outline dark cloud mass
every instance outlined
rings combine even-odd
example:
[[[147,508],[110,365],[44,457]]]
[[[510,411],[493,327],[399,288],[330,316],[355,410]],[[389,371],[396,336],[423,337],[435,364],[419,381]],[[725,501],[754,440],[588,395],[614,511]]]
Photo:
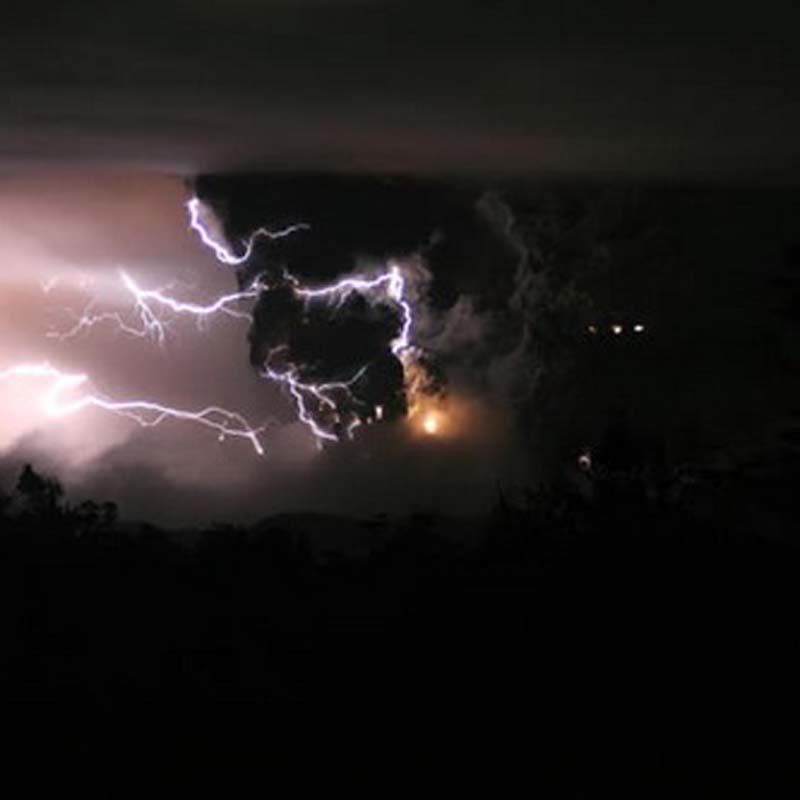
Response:
[[[217,442],[208,432],[188,424],[168,423],[155,432],[94,411],[47,422],[37,417],[38,386],[3,383],[2,446],[9,470],[26,459],[63,476],[72,495],[108,496],[121,503],[125,516],[143,516],[174,524],[218,518],[247,519],[270,511],[303,508],[361,513],[439,506],[460,512],[483,507],[512,459],[503,449],[512,410],[503,391],[488,390],[482,372],[514,351],[522,333],[515,314],[510,339],[497,338],[498,323],[516,281],[518,255],[480,209],[481,189],[394,180],[262,177],[197,179],[196,186],[206,204],[217,210],[233,246],[256,225],[304,219],[311,228],[285,240],[261,241],[241,275],[218,262],[189,227],[185,209],[188,188],[173,180],[65,173],[55,177],[20,178],[7,185],[2,201],[9,224],[0,225],[5,254],[2,301],[14,312],[3,315],[3,366],[43,360],[90,377],[94,389],[111,398],[143,398],[191,410],[215,403],[242,413],[256,425],[265,422],[265,459],[259,459],[245,442]],[[64,341],[46,334],[63,331],[92,299],[96,309],[126,314],[131,302],[119,279],[122,268],[146,288],[162,287],[180,298],[207,302],[261,275],[269,285],[255,304],[253,322],[224,318],[199,327],[190,319],[172,318],[163,345],[121,334],[110,320]],[[404,423],[408,401],[404,371],[390,346],[403,326],[397,303],[357,291],[332,303],[325,300],[298,300],[284,270],[311,287],[354,273],[383,271],[391,258],[400,260],[414,310],[413,345],[421,349],[415,363],[425,366],[425,388],[445,404],[438,410],[448,422],[441,445],[423,440],[418,426]],[[319,454],[307,428],[297,420],[296,404],[285,384],[260,378],[268,354],[270,368],[297,367],[300,381],[339,381],[367,367],[350,389],[336,395],[344,425],[381,414],[383,425],[361,426],[353,443],[317,408],[318,420],[345,441]],[[462,344],[479,335],[483,363],[457,370]],[[474,311],[466,297],[494,285]],[[490,396],[498,401],[491,414],[485,403]],[[445,399],[440,398],[446,381],[453,381]]]
[[[4,253],[0,324],[3,364],[42,359],[91,374],[99,390],[113,396],[144,396],[188,409],[215,402],[237,409],[255,423],[268,422],[263,460],[243,442],[223,441],[191,425],[171,423],[153,431],[90,411],[42,428],[30,390],[4,386],[0,438],[7,472],[27,460],[64,477],[71,495],[116,499],[126,517],[144,517],[175,525],[219,519],[246,520],[268,513],[297,509],[361,514],[429,509],[467,513],[484,510],[495,500],[498,483],[509,493],[553,474],[598,436],[610,407],[624,405],[641,424],[664,437],[674,458],[733,458],[769,443],[797,396],[796,380],[784,371],[790,331],[777,325],[759,269],[780,261],[787,242],[800,240],[793,193],[715,192],[580,188],[555,190],[512,184],[488,192],[483,186],[377,179],[269,176],[199,178],[196,189],[220,217],[233,247],[256,226],[306,221],[312,229],[278,242],[260,241],[243,276],[216,261],[186,224],[186,187],[176,180],[74,174],[18,179],[3,186],[0,232]],[[80,309],[96,293],[102,306],[124,310],[131,301],[120,288],[118,268],[123,266],[147,287],[169,286],[179,297],[207,302],[261,272],[280,277],[286,267],[310,286],[384,264],[394,257],[414,276],[414,340],[443,391],[437,405],[450,428],[430,440],[402,419],[401,396],[395,423],[359,427],[354,438],[318,452],[285,387],[258,377],[265,350],[285,342],[311,378],[335,380],[366,361],[378,375],[358,386],[360,401],[373,407],[398,388],[401,376],[386,346],[397,331],[396,308],[353,295],[344,306],[308,307],[284,288],[264,292],[255,309],[255,325],[229,318],[198,329],[193,321],[174,320],[163,349],[101,327],[66,343],[45,336],[66,323],[65,308]],[[587,334],[587,325],[644,322],[648,333],[639,340]]]
[[[482,250],[495,259],[494,270],[503,271],[504,244],[478,212],[475,189],[455,189],[427,182],[389,179],[318,176],[202,176],[193,183],[203,204],[215,210],[229,241],[235,246],[266,221],[276,230],[302,222],[309,228],[284,239],[260,239],[248,261],[239,268],[239,284],[245,287],[258,278],[271,286],[259,296],[249,334],[251,363],[257,368],[267,367],[283,374],[291,369],[305,385],[356,380],[338,394],[336,413],[309,394],[306,401],[315,408],[313,415],[325,429],[334,432],[330,416],[372,421],[379,406],[381,418],[388,420],[405,415],[408,409],[401,355],[391,346],[403,333],[407,313],[395,298],[357,291],[342,297],[303,300],[295,294],[291,279],[311,287],[329,285],[354,274],[370,278],[385,272],[396,261],[424,258],[416,273],[424,278],[424,286],[414,286],[415,275],[404,268],[409,300],[416,292],[425,305],[443,309],[464,289],[458,284],[474,274],[474,252]],[[429,390],[443,388],[435,364],[436,354],[423,354]],[[420,320],[412,320],[416,335]]]

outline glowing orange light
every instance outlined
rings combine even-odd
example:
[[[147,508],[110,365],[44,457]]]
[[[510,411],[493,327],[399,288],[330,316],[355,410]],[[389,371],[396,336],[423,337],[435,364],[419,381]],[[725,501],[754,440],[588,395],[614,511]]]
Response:
[[[424,417],[422,425],[424,432],[430,435],[436,435],[438,432],[440,427],[440,423],[437,415],[433,412],[429,412]]]

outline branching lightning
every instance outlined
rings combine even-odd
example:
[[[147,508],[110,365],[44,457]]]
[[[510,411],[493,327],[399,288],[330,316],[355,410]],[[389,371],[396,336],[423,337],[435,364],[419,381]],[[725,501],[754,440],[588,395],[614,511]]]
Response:
[[[290,364],[286,370],[276,370],[269,362],[276,351],[285,348],[275,348],[266,360],[261,374],[267,379],[286,386],[295,401],[298,419],[308,426],[320,444],[324,441],[338,441],[341,437],[335,430],[343,426],[342,413],[335,396],[344,397],[349,405],[353,405],[350,387],[366,372],[368,365],[363,366],[347,381],[324,383],[313,383],[302,380],[299,367]],[[406,283],[398,264],[390,264],[387,270],[373,277],[358,275],[345,278],[329,285],[311,288],[304,286],[288,272],[284,273],[285,280],[291,285],[295,295],[307,301],[321,300],[341,305],[353,291],[371,297],[380,291],[400,309],[402,321],[399,333],[390,343],[391,351],[406,368],[413,359],[415,351],[410,342],[413,319],[412,307],[406,296]],[[203,203],[195,196],[187,204],[191,229],[197,232],[203,244],[212,250],[218,260],[227,265],[240,266],[250,258],[257,237],[262,236],[272,239],[282,238],[310,227],[304,224],[295,225],[274,233],[261,227],[243,243],[244,251],[239,257],[217,239],[202,219]],[[333,430],[329,430],[317,421],[309,407],[312,403],[325,410],[333,423]],[[346,434],[351,438],[355,429],[361,424],[361,419],[355,414],[345,427]],[[256,295],[260,289],[256,287],[252,290]],[[375,410],[375,419],[381,415]]]
[[[256,230],[242,243],[244,250],[239,257],[223,243],[217,240],[202,219],[205,209],[201,200],[194,196],[187,204],[191,229],[198,233],[203,244],[212,250],[219,261],[229,266],[239,266],[248,261],[258,238],[265,238],[271,240],[282,239],[300,231],[310,230],[310,226],[305,223],[298,223],[276,231],[272,231],[263,227]]]
[[[326,407],[333,416],[336,423],[342,422],[339,407],[332,396],[338,393],[348,393],[351,386],[362,377],[367,368],[363,367],[357,371],[355,375],[347,381],[322,383],[305,383],[298,377],[296,367],[282,372],[271,369],[268,358],[261,375],[267,379],[287,386],[295,401],[299,420],[308,426],[319,442],[326,440],[335,442],[339,440],[339,436],[328,431],[316,422],[307,405],[312,399],[320,405]],[[355,417],[347,426],[346,431],[348,436],[352,438],[353,431],[362,423]]]
[[[23,364],[0,371],[0,381],[23,377],[44,379],[49,382],[41,401],[42,410],[49,417],[62,417],[92,406],[129,418],[144,427],[153,427],[170,418],[196,422],[217,431],[220,437],[232,436],[249,439],[258,455],[264,452],[258,437],[264,428],[254,429],[241,414],[214,405],[195,412],[178,409],[141,399],[113,401],[89,392],[68,400],[68,395],[86,386],[89,380],[86,375],[65,373],[47,364]],[[255,302],[262,293],[276,287],[267,284],[259,277],[243,290],[224,295],[207,304],[193,303],[176,299],[166,288],[144,289],[126,272],[120,271],[120,279],[132,302],[131,312],[95,311],[91,302],[69,330],[47,334],[62,341],[74,338],[105,323],[113,326],[116,331],[164,345],[170,321],[180,316],[189,316],[200,322],[222,315],[251,322],[254,317],[241,305]],[[312,382],[303,377],[303,366],[287,361],[276,367],[274,356],[288,349],[286,345],[273,348],[260,373],[264,378],[285,387],[293,398],[298,419],[310,429],[318,443],[339,441],[343,434],[352,438],[354,430],[364,421],[381,420],[383,408],[367,409],[353,396],[352,387],[366,372],[369,365],[360,366],[346,381]],[[384,298],[396,306],[400,313],[399,331],[389,344],[392,353],[411,374],[417,350],[411,344],[413,314],[403,273],[397,264],[393,263],[376,275],[354,275],[320,287],[307,287],[287,271],[276,285],[290,286],[295,296],[308,303],[321,302],[340,307],[351,293],[361,294],[372,302]],[[296,224],[275,232],[261,227],[243,242],[243,254],[237,255],[216,238],[205,218],[209,212],[198,198],[194,197],[187,202],[190,227],[222,264],[241,266],[251,257],[257,238],[279,239],[310,228],[305,224]]]
[[[322,299],[341,305],[352,291],[370,295],[383,288],[388,298],[401,308],[402,322],[400,332],[390,344],[392,353],[404,363],[410,349],[410,334],[413,322],[412,305],[405,299],[405,282],[400,269],[396,264],[391,264],[387,271],[371,278],[360,276],[349,277],[329,285],[315,288],[304,287],[291,275],[286,275],[296,295],[309,301]],[[352,406],[351,386],[363,376],[369,366],[363,366],[347,381],[324,383],[310,383],[301,381],[296,366],[282,372],[272,368],[268,356],[262,374],[265,378],[287,386],[296,403],[298,419],[308,426],[318,441],[339,441],[340,435],[324,427],[317,422],[309,409],[309,403],[313,402],[327,410],[332,418],[335,428],[342,425],[342,414],[334,396],[343,394]],[[352,438],[354,430],[363,423],[358,416],[353,416],[344,429],[348,437]],[[379,416],[376,410],[375,417]]]
[[[91,304],[76,321],[72,328],[60,333],[50,332],[48,336],[63,341],[77,336],[103,322],[112,322],[120,332],[136,337],[149,339],[163,344],[166,338],[166,321],[154,310],[154,306],[161,306],[176,315],[190,315],[200,320],[220,314],[239,319],[251,321],[251,314],[236,307],[243,301],[256,299],[260,290],[258,282],[254,282],[249,289],[222,296],[210,304],[205,305],[180,301],[165,293],[164,289],[148,290],[140,288],[134,280],[122,270],[120,276],[125,289],[133,297],[133,306],[134,322],[128,322],[120,312],[109,312],[91,313]]]
[[[190,421],[215,430],[222,441],[227,436],[247,439],[258,455],[264,455],[264,450],[259,438],[264,428],[253,428],[242,415],[217,406],[209,406],[198,411],[188,411],[145,400],[112,401],[91,393],[83,394],[71,399],[65,396],[85,386],[89,381],[88,375],[66,373],[46,363],[17,365],[0,370],[0,382],[16,379],[32,378],[47,380],[48,386],[41,395],[39,404],[44,416],[51,418],[65,417],[93,407],[131,419],[142,427],[154,427],[169,419]]]
[[[291,276],[287,276],[293,285],[295,294],[306,299],[326,298],[341,303],[350,292],[370,293],[386,285],[386,295],[402,309],[403,322],[400,334],[391,342],[391,349],[394,355],[398,356],[411,345],[409,340],[413,319],[411,305],[405,298],[405,282],[399,267],[393,263],[387,271],[374,278],[366,278],[358,276],[343,279],[333,284],[313,289],[302,287],[296,279]]]

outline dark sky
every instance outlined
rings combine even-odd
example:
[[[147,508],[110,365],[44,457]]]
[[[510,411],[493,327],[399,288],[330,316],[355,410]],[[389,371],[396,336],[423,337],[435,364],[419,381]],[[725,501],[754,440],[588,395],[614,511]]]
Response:
[[[779,0],[755,5],[709,0],[700,3],[681,0],[534,3],[523,0],[504,2],[386,2],[379,0],[225,0],[112,2],[77,0],[70,2],[6,2],[0,34],[0,162],[8,166],[58,160],[127,163],[191,173],[236,169],[479,173],[548,176],[655,177],[672,181],[795,181],[800,175],[800,111],[794,97],[800,74],[797,3]]]

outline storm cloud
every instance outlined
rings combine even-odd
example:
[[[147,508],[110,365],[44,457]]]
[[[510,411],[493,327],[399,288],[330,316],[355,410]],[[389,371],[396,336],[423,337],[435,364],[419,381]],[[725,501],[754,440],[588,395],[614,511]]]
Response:
[[[266,242],[254,252],[252,266],[275,276],[288,267],[310,285],[397,257],[408,275],[420,276],[409,295],[415,314],[412,338],[436,391],[443,395],[451,431],[439,442],[429,441],[404,424],[405,403],[400,396],[394,409],[386,402],[392,393],[402,393],[402,372],[387,345],[397,335],[399,319],[392,303],[366,301],[356,293],[334,308],[302,313],[276,289],[265,291],[253,309],[253,324],[225,317],[198,328],[194,320],[172,319],[163,345],[123,335],[110,319],[65,340],[46,336],[67,329],[88,302],[123,314],[132,302],[120,283],[120,268],[146,287],[169,287],[174,295],[203,302],[235,289],[242,276],[215,260],[189,227],[185,207],[191,188],[180,181],[142,178],[138,183],[112,175],[64,173],[53,183],[42,178],[18,179],[1,199],[10,219],[28,220],[27,228],[10,225],[3,233],[6,252],[19,254],[4,267],[3,298],[16,315],[6,314],[3,365],[42,361],[89,375],[95,390],[115,399],[136,397],[193,409],[216,403],[243,414],[255,425],[266,421],[264,460],[235,440],[222,441],[190,423],[168,422],[155,432],[95,410],[48,422],[35,417],[38,384],[4,386],[5,459],[13,465],[29,459],[60,474],[72,493],[106,494],[120,502],[125,516],[147,516],[174,524],[223,516],[237,520],[294,507],[371,512],[438,505],[458,511],[474,510],[490,502],[495,479],[511,465],[512,408],[484,377],[518,348],[524,330],[515,322],[512,338],[497,337],[498,319],[508,319],[520,258],[481,209],[482,190],[368,181],[354,188],[351,181],[328,179],[250,179],[259,191],[202,196],[218,208],[228,207],[225,229],[248,229],[231,208],[237,204],[253,218],[272,225],[271,209],[287,198],[282,214],[307,219],[311,229],[292,244]],[[366,363],[371,367],[355,390],[356,402],[387,405],[383,424],[360,428],[355,439],[319,453],[284,387],[262,379],[254,354],[282,329],[281,314],[289,310],[292,356],[303,355],[310,377],[326,381]],[[488,281],[504,285],[489,306],[472,307],[467,297]],[[469,336],[477,336],[486,355],[479,365],[463,358]],[[421,196],[428,197],[424,214],[412,225]],[[13,401],[30,410],[29,419],[9,404]]]
[[[714,287],[729,284],[727,264],[746,262],[739,240],[752,227],[779,252],[793,228],[782,205],[702,195],[695,228],[682,210],[696,201],[678,197],[640,200],[629,184],[797,184],[800,113],[790,99],[800,76],[796,3],[780,2],[755,10],[718,2],[570,2],[532,7],[529,2],[383,2],[376,0],[117,2],[7,3],[0,28],[0,217],[3,359],[44,359],[91,375],[99,390],[112,397],[143,393],[184,408],[209,400],[235,409],[266,430],[267,460],[254,459],[247,447],[180,424],[161,428],[156,448],[151,433],[93,411],[61,428],[39,425],[25,391],[5,398],[0,444],[11,459],[30,458],[68,472],[73,486],[128,502],[128,512],[178,522],[193,517],[244,517],[284,508],[453,507],[490,502],[497,477],[507,483],[531,481],[531,463],[554,462],[590,436],[598,411],[621,396],[657,396],[664,421],[692,416],[691,365],[717,375],[712,344],[742,329],[727,319]],[[256,325],[229,318],[204,327],[174,319],[163,351],[102,328],[65,343],[46,336],[69,325],[92,297],[98,307],[124,312],[129,302],[118,277],[122,267],[145,288],[169,287],[183,298],[205,303],[263,273],[279,277],[285,268],[311,286],[392,260],[415,275],[415,339],[462,435],[440,448],[402,424],[401,402],[396,425],[362,426],[355,441],[318,453],[282,389],[258,375],[281,312],[295,334],[291,346],[322,378],[338,378],[364,359],[382,364],[380,388],[363,388],[370,405],[396,391],[398,366],[386,355],[399,323],[392,304],[351,306],[334,320],[322,304],[309,316],[265,292],[254,310]],[[187,226],[184,204],[194,190],[212,207],[232,248],[259,225],[309,224],[308,233],[260,246],[239,274],[218,264]],[[616,314],[620,307],[646,321],[654,350],[635,352],[635,371],[580,337],[595,314]],[[704,412],[716,421],[736,417],[738,392],[705,389]],[[674,239],[694,241],[715,280],[704,282]],[[650,378],[653,352],[670,380]],[[638,265],[647,265],[652,286],[637,284]],[[752,384],[766,385],[752,358]],[[723,375],[702,385],[731,386]],[[760,296],[742,276],[748,299]],[[574,180],[590,188],[569,195]],[[369,496],[357,487],[369,476]]]

